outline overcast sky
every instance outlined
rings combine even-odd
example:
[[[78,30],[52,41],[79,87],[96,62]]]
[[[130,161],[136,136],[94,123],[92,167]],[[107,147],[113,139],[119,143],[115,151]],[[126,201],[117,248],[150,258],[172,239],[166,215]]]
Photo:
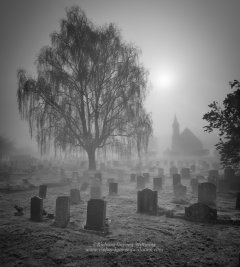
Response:
[[[141,60],[150,73],[150,80],[152,87],[146,101],[146,108],[152,115],[154,126],[154,136],[163,137],[171,133],[174,114],[176,114],[180,124],[180,131],[187,127],[205,142],[209,138],[209,134],[203,132],[202,126],[206,124],[202,119],[203,114],[208,110],[208,104],[214,100],[222,101],[230,91],[228,82],[234,79],[240,79],[240,36],[239,32],[240,26],[239,16],[240,6],[240,0],[100,0],[0,0],[0,29],[1,33],[0,66],[0,133],[11,138],[18,145],[31,144],[27,124],[21,121],[18,113],[16,96],[17,84],[16,72],[20,68],[24,68],[30,73],[34,73],[35,69],[34,62],[41,47],[50,43],[49,34],[59,28],[60,19],[65,17],[65,8],[74,5],[79,5],[93,22],[98,25],[114,22],[121,30],[123,38],[126,42],[135,43],[142,51]],[[166,147],[171,145],[164,142]]]

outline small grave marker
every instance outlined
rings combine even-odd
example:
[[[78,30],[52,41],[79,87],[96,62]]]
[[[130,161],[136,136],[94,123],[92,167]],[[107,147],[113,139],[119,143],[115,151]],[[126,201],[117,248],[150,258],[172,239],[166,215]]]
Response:
[[[43,199],[37,196],[35,196],[31,198],[30,216],[30,219],[33,221],[39,222],[42,221],[43,215]]]
[[[67,227],[68,223],[70,219],[70,197],[68,196],[58,196],[56,200],[56,209],[55,224],[57,227],[61,227],[63,228]]]
[[[158,198],[158,193],[157,191],[153,191],[148,188],[141,191],[138,191],[137,202],[137,212],[140,213],[144,213],[152,215],[157,215],[157,211],[158,205],[157,206]]]

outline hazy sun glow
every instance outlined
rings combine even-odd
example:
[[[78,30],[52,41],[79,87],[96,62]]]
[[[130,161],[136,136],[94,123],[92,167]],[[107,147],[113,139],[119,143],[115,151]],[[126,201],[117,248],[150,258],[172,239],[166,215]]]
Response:
[[[151,76],[151,80],[154,87],[161,90],[167,90],[171,89],[175,82],[175,77],[173,73],[169,71],[161,71],[157,73],[155,73],[152,75]]]

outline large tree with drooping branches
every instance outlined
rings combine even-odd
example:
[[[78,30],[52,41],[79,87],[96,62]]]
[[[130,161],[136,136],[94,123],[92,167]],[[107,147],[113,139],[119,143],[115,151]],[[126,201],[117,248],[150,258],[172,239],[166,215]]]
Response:
[[[19,111],[22,118],[28,121],[31,134],[36,133],[37,141],[42,153],[48,152],[52,145],[56,149],[78,148],[86,150],[89,160],[89,169],[96,169],[95,153],[97,149],[116,146],[135,147],[140,152],[142,148],[147,146],[149,138],[152,132],[152,125],[150,115],[146,113],[143,105],[147,90],[147,72],[139,60],[140,50],[133,45],[124,42],[119,31],[115,25],[111,24],[101,27],[96,27],[79,7],[72,7],[66,11],[67,17],[61,21],[60,30],[51,34],[51,45],[42,48],[36,60],[37,74],[35,78],[28,76],[25,70],[18,70],[18,89],[17,94]]]

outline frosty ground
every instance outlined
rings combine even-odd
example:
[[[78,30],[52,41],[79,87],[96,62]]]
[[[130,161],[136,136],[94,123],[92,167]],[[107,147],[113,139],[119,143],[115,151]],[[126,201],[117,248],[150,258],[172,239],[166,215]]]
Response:
[[[1,249],[0,266],[140,266],[238,266],[239,262],[240,242],[240,225],[227,224],[214,224],[190,222],[180,218],[184,213],[184,207],[197,202],[197,197],[191,193],[190,181],[186,179],[181,182],[188,187],[187,197],[188,201],[187,205],[173,204],[172,178],[166,177],[162,192],[158,192],[158,205],[160,209],[173,211],[176,217],[166,216],[166,212],[160,216],[152,216],[136,213],[137,207],[137,191],[135,183],[130,183],[130,173],[126,173],[123,177],[103,171],[103,197],[107,202],[107,214],[110,224],[110,233],[105,236],[89,233],[83,230],[86,223],[87,205],[89,198],[89,189],[85,192],[81,192],[82,203],[70,206],[71,218],[67,228],[58,228],[53,225],[54,220],[45,218],[42,222],[30,222],[30,198],[38,194],[38,188],[12,193],[0,192],[1,203],[0,212],[0,231]],[[219,218],[236,220],[240,220],[240,211],[235,210],[235,193],[217,194],[217,206]],[[55,213],[56,197],[69,194],[71,188],[79,188],[80,184],[76,182],[69,185],[47,188],[47,197],[44,201],[44,209],[49,213]],[[57,179],[53,174],[32,176],[30,182],[36,185],[46,182],[51,182]],[[106,178],[114,178],[118,183],[118,196],[109,196]],[[24,207],[24,216],[14,216],[15,211],[13,207],[15,204]],[[139,251],[132,252],[130,247],[139,244],[143,245]],[[146,185],[152,190],[152,180]],[[109,253],[104,249],[110,248]],[[126,249],[121,253],[120,248]]]

